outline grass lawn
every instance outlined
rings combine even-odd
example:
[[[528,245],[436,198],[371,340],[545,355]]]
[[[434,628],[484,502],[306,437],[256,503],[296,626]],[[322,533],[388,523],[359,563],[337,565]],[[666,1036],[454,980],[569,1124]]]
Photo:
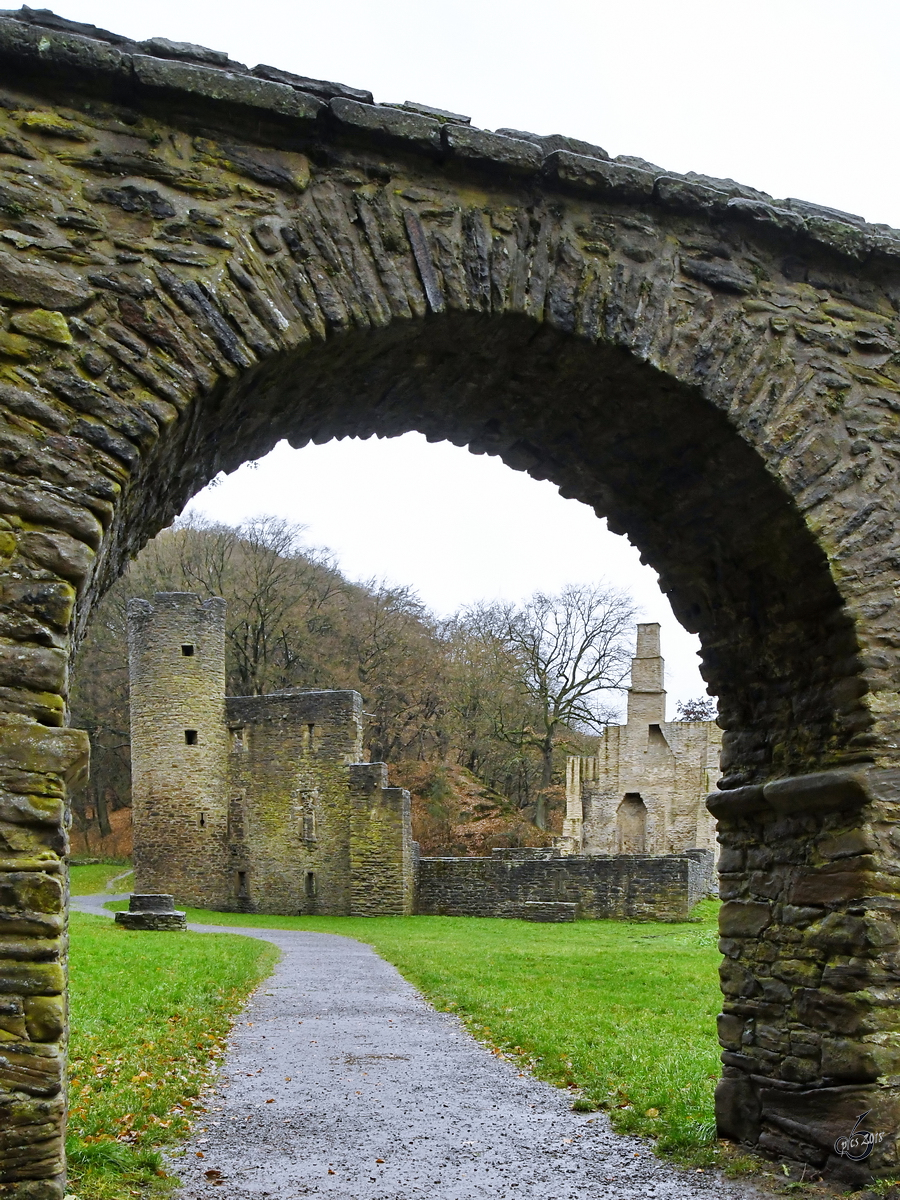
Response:
[[[720,1007],[715,901],[699,906],[697,923],[658,924],[593,921],[549,925],[494,919],[426,917],[397,918],[273,917],[188,910],[188,920],[209,924],[303,929],[348,935],[373,946],[440,1009],[457,1013],[477,1038],[557,1086],[570,1088],[576,1108],[608,1108],[617,1130],[653,1136],[660,1151],[684,1162],[712,1164],[720,1155],[713,1124],[713,1092],[720,1070],[714,1018]]]
[[[162,1164],[156,1149],[187,1134],[201,1088],[214,1070],[235,1013],[258,982],[270,972],[278,956],[275,946],[228,934],[139,933],[122,930],[107,919],[72,913],[70,922],[71,1020],[68,1148],[72,1195],[81,1200],[113,1200],[167,1193],[170,1185],[158,1175]],[[81,873],[97,869],[83,866],[72,871]]]
[[[72,895],[86,895],[106,891],[123,893],[131,890],[133,878],[133,869],[126,863],[96,863],[72,866],[70,872],[70,891]],[[109,887],[115,881],[114,885]]]

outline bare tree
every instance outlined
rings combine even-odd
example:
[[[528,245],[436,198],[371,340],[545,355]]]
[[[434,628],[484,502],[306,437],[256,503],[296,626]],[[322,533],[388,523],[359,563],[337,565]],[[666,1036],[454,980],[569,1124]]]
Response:
[[[679,701],[677,705],[678,721],[685,722],[712,721],[716,719],[717,713],[717,704],[714,698],[706,696],[689,699],[684,702]]]
[[[630,638],[636,611],[628,593],[600,584],[567,586],[555,596],[539,592],[523,605],[499,604],[476,606],[464,618],[482,641],[491,646],[494,659],[507,664],[507,685],[495,697],[496,735],[518,747],[533,747],[541,758],[541,787],[535,807],[535,824],[546,827],[546,799],[553,782],[553,752],[567,729],[598,733],[616,715],[610,694],[626,685],[632,652]]]
[[[130,571],[130,586],[159,590],[191,590],[203,596],[222,596],[227,600],[226,639],[229,661],[229,682],[242,695],[259,695],[303,681],[310,685],[310,663],[320,655],[312,653],[311,641],[322,635],[332,618],[332,602],[346,586],[330,554],[307,547],[302,541],[304,527],[277,517],[261,516],[234,527],[188,517],[147,547],[139,567]]]
[[[372,760],[425,759],[443,749],[442,719],[445,705],[445,665],[433,618],[411,588],[386,584],[373,579],[359,586],[351,602],[345,645],[348,660],[355,665],[356,676],[351,685],[361,691],[367,711],[366,741]]]

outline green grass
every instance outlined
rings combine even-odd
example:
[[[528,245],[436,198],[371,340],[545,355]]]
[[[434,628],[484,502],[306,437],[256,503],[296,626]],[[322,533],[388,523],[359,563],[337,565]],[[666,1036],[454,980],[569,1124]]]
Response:
[[[700,1165],[716,1163],[722,1153],[714,1135],[713,1093],[720,1069],[714,1019],[721,1003],[717,974],[716,902],[706,902],[697,908],[698,921],[681,925],[593,921],[548,925],[509,920],[429,917],[395,918],[289,918],[188,910],[188,920],[209,924],[315,930],[346,935],[372,945],[440,1009],[457,1013],[478,1039],[550,1083],[571,1090],[574,1108],[607,1108],[617,1130],[654,1137],[659,1151],[682,1162]]]
[[[106,919],[74,913],[70,917],[71,1022],[68,1150],[71,1176],[70,1193],[82,1200],[123,1200],[127,1197],[166,1194],[171,1183],[163,1178],[158,1147],[175,1142],[189,1131],[194,1112],[202,1109],[201,1090],[217,1067],[232,1018],[256,984],[272,971],[278,952],[271,944],[226,934],[142,933],[124,931]]]
[[[131,891],[133,872],[128,863],[104,863],[73,865],[70,869],[70,891],[73,896],[99,893],[107,890],[121,892]],[[113,880],[117,880],[113,887],[108,886]]]

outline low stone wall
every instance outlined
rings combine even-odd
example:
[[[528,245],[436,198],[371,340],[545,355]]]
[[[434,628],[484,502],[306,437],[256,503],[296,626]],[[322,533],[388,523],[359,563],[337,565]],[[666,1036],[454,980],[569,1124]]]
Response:
[[[693,906],[708,893],[712,854],[705,852],[665,856],[623,855],[560,856],[557,851],[528,848],[526,854],[502,851],[489,858],[421,858],[418,873],[417,913],[427,915],[523,918],[526,903],[576,903],[578,917],[590,919],[610,918],[675,921],[687,919]]]

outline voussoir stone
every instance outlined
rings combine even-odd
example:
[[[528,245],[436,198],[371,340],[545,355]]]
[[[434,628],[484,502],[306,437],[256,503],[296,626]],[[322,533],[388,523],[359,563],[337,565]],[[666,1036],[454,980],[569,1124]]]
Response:
[[[79,309],[92,299],[95,293],[85,285],[83,281],[62,273],[51,266],[0,250],[0,297],[6,300],[47,309],[56,309],[64,312]]]

